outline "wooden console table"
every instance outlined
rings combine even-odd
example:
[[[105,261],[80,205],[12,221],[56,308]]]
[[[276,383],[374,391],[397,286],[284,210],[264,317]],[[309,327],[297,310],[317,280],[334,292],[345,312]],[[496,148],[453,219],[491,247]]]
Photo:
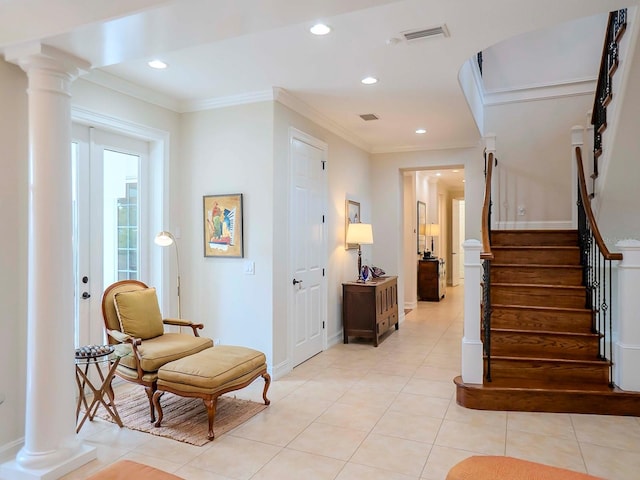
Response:
[[[353,282],[343,283],[343,318],[344,344],[348,343],[350,336],[373,339],[374,347],[379,346],[379,338],[393,326],[397,331],[399,327],[398,318],[397,283],[397,276],[375,278],[367,283]]]

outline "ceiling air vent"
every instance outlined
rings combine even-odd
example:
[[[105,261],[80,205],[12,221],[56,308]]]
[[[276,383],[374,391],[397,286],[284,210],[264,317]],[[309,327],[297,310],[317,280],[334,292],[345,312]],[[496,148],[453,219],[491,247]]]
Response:
[[[401,33],[406,42],[410,42],[425,38],[441,35],[447,37],[449,36],[449,32],[445,24],[435,27],[421,29],[417,30],[407,31]]]
[[[374,114],[363,114],[359,116],[365,121],[370,121],[377,120],[380,118]]]

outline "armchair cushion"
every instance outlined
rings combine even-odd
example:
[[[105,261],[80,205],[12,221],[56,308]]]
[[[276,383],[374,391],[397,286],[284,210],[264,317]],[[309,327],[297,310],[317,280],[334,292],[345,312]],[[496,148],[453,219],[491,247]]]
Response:
[[[137,348],[140,358],[140,366],[144,372],[154,372],[167,363],[199,352],[213,346],[213,342],[210,338],[196,337],[188,334],[172,333],[165,333],[163,335],[143,341]],[[136,358],[132,355],[128,355],[121,358],[120,365],[136,370]],[[130,349],[131,345],[123,345]]]
[[[120,324],[122,332],[134,337],[144,340],[151,339],[163,335],[164,331],[161,312],[159,307],[155,288],[148,288],[146,289],[117,293],[114,297],[114,301],[115,307]]]

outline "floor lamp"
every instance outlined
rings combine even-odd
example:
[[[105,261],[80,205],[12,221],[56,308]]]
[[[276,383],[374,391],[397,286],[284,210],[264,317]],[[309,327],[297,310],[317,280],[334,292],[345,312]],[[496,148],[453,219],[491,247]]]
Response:
[[[160,231],[155,237],[154,242],[158,245],[162,247],[166,247],[173,244],[175,246],[177,266],[177,287],[178,309],[178,318],[182,319],[181,310],[181,292],[180,275],[179,256],[178,249],[175,237],[168,231]]]
[[[362,275],[361,244],[373,244],[372,224],[356,223],[350,223],[348,226],[346,240],[346,244],[358,244],[358,282],[364,282]]]

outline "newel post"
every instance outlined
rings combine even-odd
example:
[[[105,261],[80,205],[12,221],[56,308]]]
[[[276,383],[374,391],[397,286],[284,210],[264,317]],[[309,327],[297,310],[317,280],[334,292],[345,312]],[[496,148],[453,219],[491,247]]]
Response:
[[[480,308],[481,300],[482,266],[480,256],[482,245],[480,241],[474,239],[470,239],[463,242],[464,254],[465,288],[464,303],[464,320],[462,344],[461,367],[462,380],[466,384],[483,384],[483,347],[480,336],[481,314]]]
[[[638,285],[640,285],[640,240],[624,240],[616,243],[616,249],[624,256],[617,266],[618,276],[618,338],[615,343],[616,353],[615,383],[619,388],[629,391],[640,391],[640,346],[640,295],[638,295]]]

